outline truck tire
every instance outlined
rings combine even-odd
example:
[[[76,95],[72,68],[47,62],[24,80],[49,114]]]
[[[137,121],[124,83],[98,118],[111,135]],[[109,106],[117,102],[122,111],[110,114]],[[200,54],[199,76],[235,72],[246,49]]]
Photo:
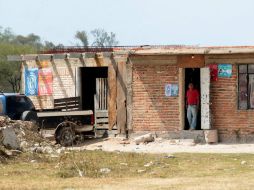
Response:
[[[57,132],[56,137],[56,142],[62,146],[72,146],[74,144],[75,138],[75,134],[71,127],[64,127],[60,128]]]
[[[36,123],[38,120],[37,113],[33,111],[24,111],[21,116],[21,120],[24,121],[30,121]]]

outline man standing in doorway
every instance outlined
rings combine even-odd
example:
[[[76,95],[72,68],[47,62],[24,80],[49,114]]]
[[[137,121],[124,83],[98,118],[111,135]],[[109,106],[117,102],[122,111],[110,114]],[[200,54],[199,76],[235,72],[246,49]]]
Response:
[[[197,89],[195,89],[193,83],[189,83],[188,88],[188,90],[186,96],[187,115],[188,123],[189,121],[190,130],[195,130],[196,128],[197,122],[197,118],[199,106],[199,93]]]

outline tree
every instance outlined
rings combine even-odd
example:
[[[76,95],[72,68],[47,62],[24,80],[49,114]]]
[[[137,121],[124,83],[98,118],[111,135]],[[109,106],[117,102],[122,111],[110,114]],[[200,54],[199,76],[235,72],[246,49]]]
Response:
[[[96,30],[92,30],[91,33],[94,39],[94,43],[93,41],[92,45],[95,46],[103,47],[108,46],[115,46],[119,43],[118,42],[116,39],[116,34],[112,32],[109,33],[107,32],[103,29],[94,29]]]
[[[20,63],[16,62],[11,63],[3,62],[1,66],[0,73],[2,77],[1,78],[5,77],[3,78],[11,85],[9,86],[3,86],[1,90],[7,91],[18,92],[20,91],[20,83],[21,79],[20,70]]]
[[[53,49],[57,46],[52,42],[48,41],[45,41],[44,44],[44,49],[47,50]]]
[[[13,41],[15,38],[15,36],[10,28],[5,28],[4,30],[4,28],[0,26],[0,43],[8,42],[9,43],[13,42]]]
[[[84,46],[88,46],[88,44],[89,46],[88,39],[86,31],[77,31],[75,35],[75,38],[81,41],[82,45]]]
[[[30,34],[26,35],[28,36],[18,35],[16,36],[13,41],[14,44],[29,45],[34,47],[38,50],[41,50],[43,47],[43,42],[42,44],[40,36],[36,35],[32,33]]]
[[[32,33],[24,36],[25,35],[18,35],[14,34],[10,28],[4,28],[0,26],[0,90],[4,91],[8,91],[19,92],[20,88],[20,84],[21,76],[20,71],[21,63],[17,62],[8,62],[7,59],[7,55],[13,55],[30,54],[36,53],[40,50],[45,49],[51,49],[56,47],[53,42],[48,41],[42,42],[41,37],[37,35]]]
[[[17,62],[8,62],[7,60],[7,56],[10,55],[18,55],[32,53],[36,53],[36,49],[34,47],[27,45],[21,45],[4,42],[5,43],[1,42],[3,43],[0,43],[0,90],[1,90],[5,92],[19,92],[20,88],[20,84],[21,76],[20,71],[21,63]]]
[[[42,46],[41,40],[39,36],[33,34],[29,34],[28,36],[15,35],[10,28],[2,29],[4,28],[0,27],[0,90],[4,91],[15,92],[19,92],[20,88],[20,78],[21,80],[20,68],[21,64],[18,62],[8,62],[7,60],[7,56],[10,55],[16,54],[18,55],[32,53],[36,53],[37,49]]]

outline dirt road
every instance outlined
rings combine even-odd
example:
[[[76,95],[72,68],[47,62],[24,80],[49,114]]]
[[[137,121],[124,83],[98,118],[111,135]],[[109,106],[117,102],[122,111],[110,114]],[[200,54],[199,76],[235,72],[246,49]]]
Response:
[[[249,153],[254,154],[254,144],[195,144],[190,140],[186,140],[176,141],[157,139],[153,142],[147,144],[143,144],[137,145],[132,141],[124,141],[120,138],[108,138],[106,139],[92,139],[86,140],[83,144],[76,147],[70,148],[77,150],[97,150],[99,149],[105,151],[118,151],[122,152],[151,153],[178,153],[182,152],[189,153]]]

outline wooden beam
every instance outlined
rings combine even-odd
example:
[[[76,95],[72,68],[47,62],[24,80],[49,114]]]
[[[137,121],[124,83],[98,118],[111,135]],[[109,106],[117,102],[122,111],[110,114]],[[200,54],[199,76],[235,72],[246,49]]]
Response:
[[[177,58],[177,64],[179,68],[200,68],[204,67],[205,63],[205,60],[204,55],[178,55]]]
[[[15,62],[16,61],[23,61],[23,59],[24,61],[23,56],[17,55],[8,55],[7,58],[7,60],[11,62],[11,61]]]
[[[7,58],[8,61],[22,61],[39,60],[51,60],[52,58],[55,59],[65,59],[67,54],[68,56],[68,58],[84,58],[82,59],[89,58],[95,58],[97,53],[92,52],[89,52],[85,53],[65,53],[47,54],[35,54],[17,55],[8,55]],[[100,57],[111,57],[112,53],[113,52],[102,52],[104,53],[99,53]]]
[[[205,63],[206,65],[216,63],[221,63],[238,64],[253,64],[254,62],[254,55],[252,54],[227,54],[223,55],[206,55],[205,58]]]
[[[127,115],[126,108],[126,68],[126,60],[121,59],[117,60],[117,98],[117,126],[119,134],[126,134],[127,127],[126,124]]]
[[[112,55],[111,60],[111,61],[108,66],[108,105],[109,123],[109,130],[112,130],[116,124],[116,105],[117,87],[116,80],[117,64]]]
[[[188,47],[164,48],[158,48],[142,49],[131,51],[130,52],[131,54],[136,56],[149,55],[181,55],[196,54],[194,55],[201,54],[206,55],[210,55],[230,54],[254,54],[254,46],[242,46],[222,47],[197,47],[193,46],[195,47]]]
[[[132,101],[133,96],[132,85],[132,71],[133,65],[130,59],[128,59],[126,66],[126,78],[127,94],[126,100],[127,102],[127,125],[128,133],[131,132],[132,132],[132,105],[133,101]]]

